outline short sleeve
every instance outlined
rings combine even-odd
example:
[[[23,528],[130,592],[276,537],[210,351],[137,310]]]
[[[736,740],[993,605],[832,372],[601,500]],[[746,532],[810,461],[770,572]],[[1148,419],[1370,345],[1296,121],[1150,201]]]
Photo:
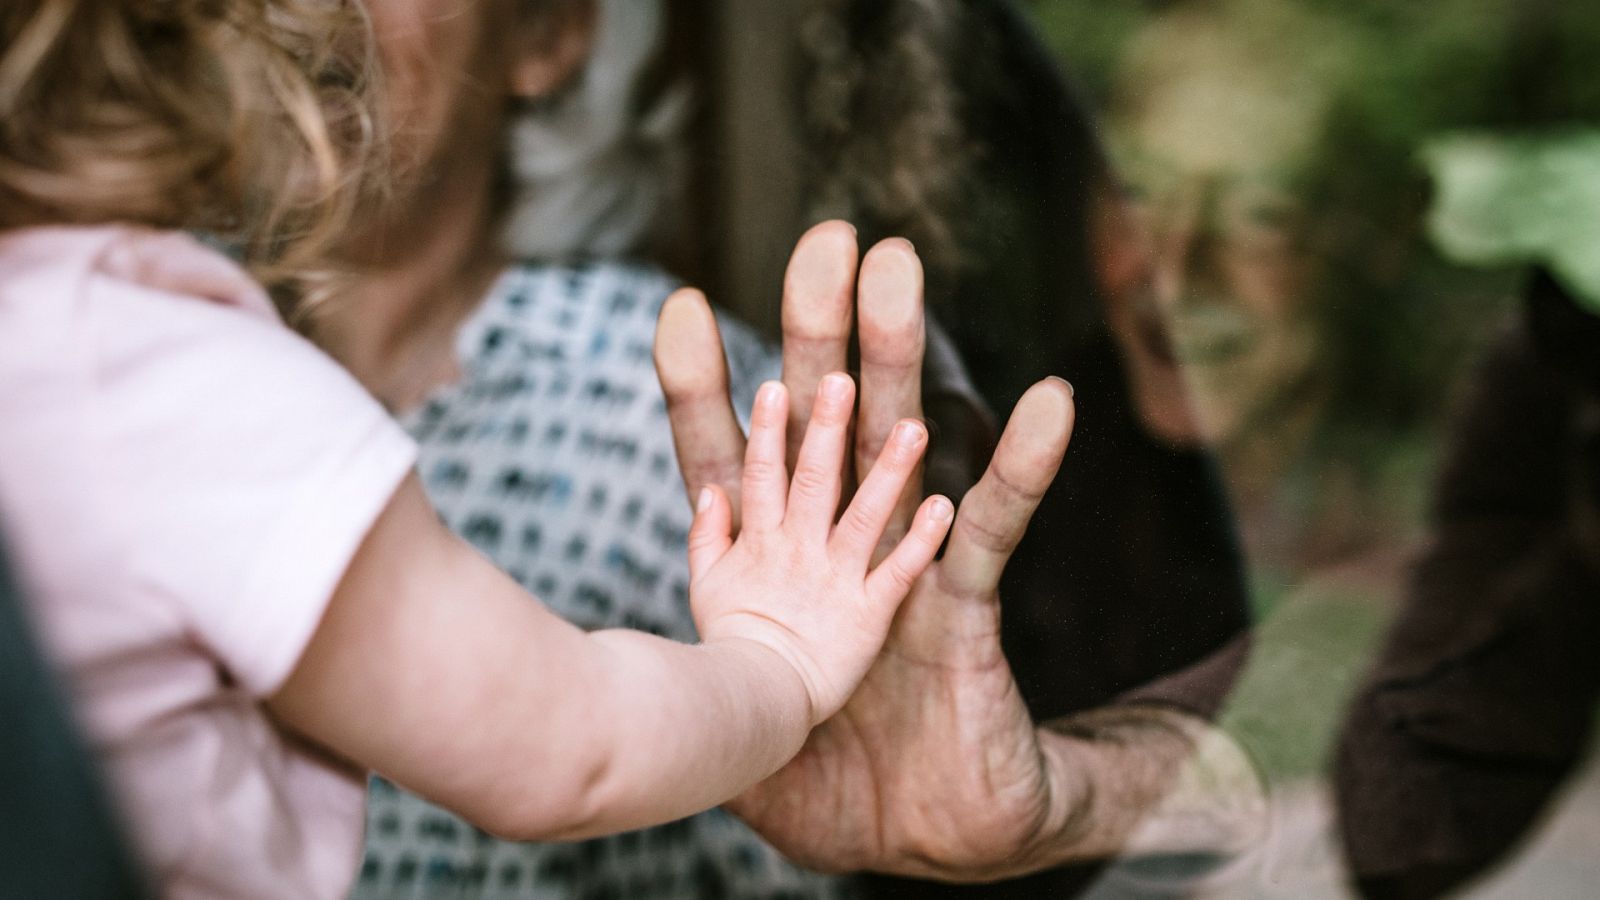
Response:
[[[259,696],[275,691],[299,660],[355,551],[415,462],[415,446],[381,406],[336,363],[263,310],[189,297],[106,278],[90,285],[96,365],[93,422],[114,508],[123,511],[135,589],[155,593],[171,604],[192,635],[234,679]]]

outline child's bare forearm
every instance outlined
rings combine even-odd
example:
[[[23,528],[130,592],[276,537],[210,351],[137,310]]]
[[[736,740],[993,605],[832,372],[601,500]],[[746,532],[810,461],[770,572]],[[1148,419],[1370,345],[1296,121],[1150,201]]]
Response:
[[[528,839],[572,838],[664,821],[717,804],[782,764],[802,743],[813,712],[803,682],[783,656],[755,642],[727,638],[696,647],[636,632],[610,631],[588,634],[563,621],[441,526],[414,479],[401,488],[356,555],[300,663],[269,703],[280,721],[343,757],[457,812],[492,833]]]
[[[570,840],[672,820],[722,803],[785,764],[801,748],[810,726],[809,697],[797,673],[778,653],[754,641],[727,639],[690,646],[620,629],[592,634],[605,659],[598,668],[609,683],[586,698],[586,715],[595,725],[588,735],[570,737],[590,746],[597,762],[592,779],[567,809],[529,810],[516,838]]]
[[[454,544],[439,578],[475,588],[455,598],[431,591],[393,565],[364,566],[355,579],[374,578],[365,590],[340,592],[302,663],[272,704],[284,722],[343,756],[451,809],[497,836],[525,840],[567,840],[655,824],[714,807],[782,765],[802,744],[813,715],[808,694],[795,669],[777,652],[753,641],[730,638],[692,646],[630,630],[585,633],[556,617],[468,549]]]
[[[837,512],[854,390],[847,376],[825,378],[790,484],[784,459],[787,398],[780,384],[765,386],[754,410],[745,470],[743,528],[734,540],[732,503],[719,487],[703,491],[688,538],[692,604],[706,643],[692,647],[633,632],[585,633],[562,621],[440,524],[414,476],[401,487],[358,549],[294,672],[268,703],[282,721],[302,734],[503,836],[526,839],[571,839],[668,821],[723,802],[782,766],[799,750],[810,728],[842,707],[880,651],[896,608],[935,555],[954,513],[948,499],[932,497],[919,508],[906,535],[876,568],[871,558],[927,442],[922,425],[903,421],[841,516]]]

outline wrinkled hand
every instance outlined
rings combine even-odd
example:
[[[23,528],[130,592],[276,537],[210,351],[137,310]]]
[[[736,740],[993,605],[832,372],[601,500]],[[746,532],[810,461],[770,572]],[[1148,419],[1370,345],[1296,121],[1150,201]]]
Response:
[[[879,657],[843,710],[814,730],[801,753],[781,770],[729,805],[779,849],[803,865],[831,872],[864,869],[954,880],[985,880],[1036,868],[1038,845],[1065,829],[1081,795],[1032,723],[1000,647],[999,577],[1061,461],[1072,429],[1074,410],[1070,388],[1053,378],[1034,387],[1021,399],[986,474],[961,503],[945,555],[922,576],[901,608]],[[856,475],[872,478],[872,461],[900,418],[919,416],[924,332],[921,265],[909,243],[891,240],[874,248],[857,269],[855,232],[840,222],[816,227],[800,241],[790,265],[783,298],[784,378],[794,399],[790,420],[806,415],[822,374],[845,366],[854,302],[859,301],[861,403],[856,422]],[[744,440],[728,401],[727,373],[714,319],[702,295],[688,290],[672,297],[663,310],[655,352],[678,443],[679,460],[692,496],[707,484],[737,485]],[[921,492],[915,478],[899,501],[888,534],[904,533]]]

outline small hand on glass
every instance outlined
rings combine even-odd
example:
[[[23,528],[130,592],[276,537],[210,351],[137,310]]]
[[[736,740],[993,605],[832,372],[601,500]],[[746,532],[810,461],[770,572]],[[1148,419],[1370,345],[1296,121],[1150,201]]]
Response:
[[[836,524],[842,489],[841,473],[855,393],[850,377],[835,372],[822,378],[790,479],[785,461],[788,396],[782,383],[765,384],[757,396],[742,475],[743,525],[736,538],[732,533],[733,509],[721,485],[701,486],[695,522],[689,536],[690,598],[697,627],[704,640],[746,639],[777,653],[793,668],[805,685],[813,726],[836,713],[859,684],[883,642],[895,610],[935,555],[954,514],[950,500],[936,496],[922,503],[896,546],[874,566],[873,554],[928,440],[923,425],[909,420],[896,424],[871,473],[861,482]]]

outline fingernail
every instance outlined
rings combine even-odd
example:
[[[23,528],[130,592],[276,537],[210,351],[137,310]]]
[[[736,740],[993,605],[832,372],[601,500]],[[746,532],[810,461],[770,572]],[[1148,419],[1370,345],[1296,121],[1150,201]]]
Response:
[[[839,374],[830,374],[824,378],[821,387],[821,393],[824,399],[834,404],[838,404],[844,402],[851,384],[849,377]]]
[[[920,442],[923,431],[919,426],[909,422],[900,422],[894,430],[894,440],[900,444],[909,446]]]
[[[1058,376],[1048,376],[1051,378],[1063,384],[1068,390],[1071,396],[1075,397],[1075,389],[1071,382]]]
[[[946,523],[953,517],[954,511],[953,504],[946,498],[939,496],[933,499],[929,509],[929,516],[934,523]]]
[[[697,513],[704,513],[709,509],[713,501],[713,493],[710,488],[706,487],[701,489],[698,496],[696,506]]]
[[[782,388],[778,382],[769,381],[763,384],[758,393],[757,400],[757,405],[766,408],[777,406]]]

